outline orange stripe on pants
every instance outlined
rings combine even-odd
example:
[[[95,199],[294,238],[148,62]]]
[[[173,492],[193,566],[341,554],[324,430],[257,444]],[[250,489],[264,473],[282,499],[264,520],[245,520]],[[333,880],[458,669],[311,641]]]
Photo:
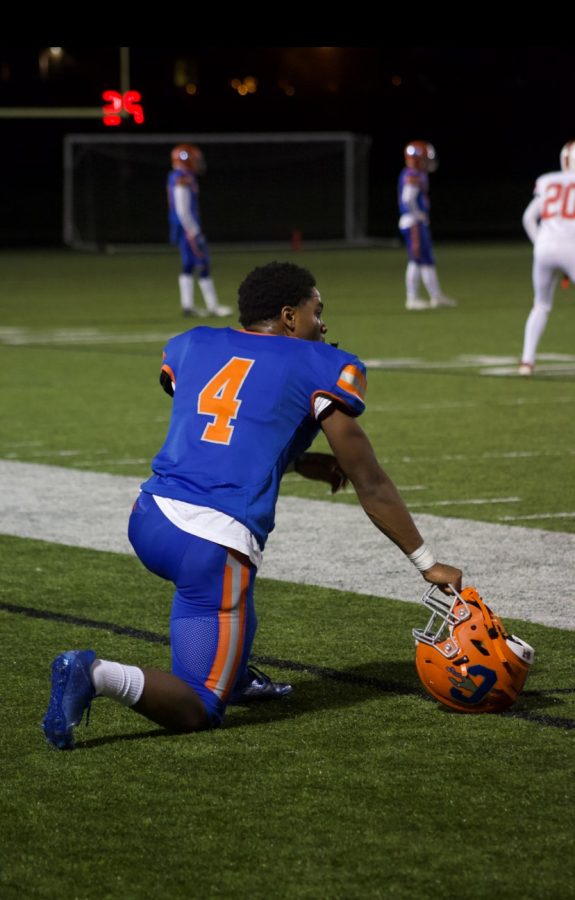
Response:
[[[235,559],[233,562],[229,555],[225,566],[221,606],[218,615],[219,638],[216,654],[211,670],[205,683],[206,687],[218,694],[224,701],[233,687],[242,653],[245,631],[246,599],[250,578],[249,567]],[[240,581],[239,590],[234,596],[234,568],[237,574],[239,568]]]

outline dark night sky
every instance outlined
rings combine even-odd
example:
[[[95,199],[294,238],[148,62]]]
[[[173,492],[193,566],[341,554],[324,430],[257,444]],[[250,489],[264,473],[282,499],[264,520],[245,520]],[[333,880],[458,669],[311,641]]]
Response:
[[[520,236],[520,213],[528,201],[533,180],[539,174],[557,167],[559,150],[566,140],[574,137],[575,52],[567,48],[309,47],[187,47],[179,48],[130,48],[130,86],[142,93],[146,119],[144,126],[122,123],[121,132],[149,132],[351,131],[371,136],[370,199],[370,231],[374,234],[392,234],[396,216],[390,200],[406,141],[422,137],[435,143],[442,164],[432,184],[443,199],[444,216],[433,219],[436,232],[455,238],[462,215],[469,217],[469,203],[462,200],[466,193],[472,202],[482,203],[501,234]],[[1,228],[5,243],[58,243],[60,233],[62,136],[70,132],[107,132],[99,120],[1,120],[0,124],[5,205],[9,212]],[[39,66],[41,47],[12,49],[0,47],[0,106],[100,106],[102,89],[119,87],[119,48],[65,48],[62,61],[49,65],[43,78]],[[43,207],[42,221],[34,225],[24,215],[14,184],[27,188]],[[242,97],[229,85],[232,78],[257,78],[257,92]],[[173,82],[175,78],[197,85],[195,96]],[[501,204],[502,186],[508,190],[504,209]]]

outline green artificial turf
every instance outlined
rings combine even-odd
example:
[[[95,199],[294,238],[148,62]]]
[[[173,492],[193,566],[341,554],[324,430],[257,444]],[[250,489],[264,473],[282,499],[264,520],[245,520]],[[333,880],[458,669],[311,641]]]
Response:
[[[443,897],[569,896],[573,824],[573,731],[564,726],[575,719],[571,660],[575,646],[575,633],[521,623],[521,634],[536,646],[539,655],[525,692],[511,715],[474,717],[449,713],[423,696],[415,675],[410,628],[421,622],[421,611],[411,604],[262,580],[256,595],[261,624],[254,651],[265,656],[270,674],[293,682],[295,693],[286,701],[254,709],[232,708],[220,730],[191,736],[171,735],[111,701],[94,701],[89,728],[78,726],[76,752],[60,753],[45,745],[39,726],[49,694],[49,659],[68,646],[94,647],[99,655],[131,664],[169,666],[169,649],[164,643],[57,620],[64,615],[135,627],[165,637],[171,591],[130,557],[2,537],[0,549],[11,561],[11,577],[0,589],[0,624],[7,648],[0,662],[3,777],[2,806],[4,864],[0,874],[4,897],[308,897],[406,897],[432,890]],[[32,618],[30,607],[51,614],[53,618]]]
[[[166,637],[171,590],[130,557],[2,536],[0,599],[0,706],[2,758],[0,894],[7,898],[216,898],[346,900],[434,895],[445,899],[573,897],[574,767],[573,633],[524,622],[506,622],[537,649],[535,666],[516,708],[505,716],[465,716],[449,713],[423,695],[414,670],[411,628],[423,624],[422,611],[411,604],[262,579],[255,593],[260,623],[254,651],[267,672],[296,686],[289,700],[257,709],[230,708],[223,729],[192,736],[171,735],[113,703],[98,699],[93,705],[90,726],[77,728],[78,751],[58,754],[46,745],[39,727],[49,694],[49,660],[69,647],[94,647],[99,655],[132,664],[170,666]],[[323,295],[329,340],[387,367],[369,370],[368,409],[361,422],[412,511],[573,532],[574,377],[568,373],[524,379],[482,374],[485,363],[467,364],[465,357],[518,357],[531,298],[529,245],[459,245],[437,247],[439,273],[446,293],[459,299],[459,308],[409,314],[403,308],[404,253],[392,250],[215,253],[213,274],[223,303],[233,303],[238,282],[255,264],[286,257],[312,268]],[[25,252],[0,254],[4,277],[0,306],[1,458],[145,478],[165,432],[171,402],[157,384],[164,340],[189,324],[178,315],[176,254],[93,255]],[[540,352],[571,355],[574,290],[559,292]],[[283,492],[328,500],[324,487],[287,475]],[[349,492],[332,502],[356,503]],[[134,628],[150,632],[149,637],[129,635]]]

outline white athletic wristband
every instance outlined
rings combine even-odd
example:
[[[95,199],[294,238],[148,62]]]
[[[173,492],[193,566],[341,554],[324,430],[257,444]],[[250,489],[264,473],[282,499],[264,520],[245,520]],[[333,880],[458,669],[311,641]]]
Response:
[[[408,558],[420,572],[424,572],[433,567],[437,561],[431,550],[430,551],[424,542],[418,549],[410,554],[407,554]]]

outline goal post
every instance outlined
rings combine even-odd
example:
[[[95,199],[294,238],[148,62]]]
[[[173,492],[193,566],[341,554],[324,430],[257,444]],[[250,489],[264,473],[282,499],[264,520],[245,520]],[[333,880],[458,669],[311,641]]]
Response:
[[[346,132],[318,133],[196,134],[120,135],[68,134],[64,141],[64,178],[63,237],[65,245],[84,250],[164,248],[168,243],[166,179],[170,166],[170,151],[177,143],[192,143],[202,147],[208,170],[200,179],[202,226],[211,244],[257,244],[290,242],[297,231],[304,240],[344,242],[351,245],[364,242],[367,236],[368,172],[371,138]]]

